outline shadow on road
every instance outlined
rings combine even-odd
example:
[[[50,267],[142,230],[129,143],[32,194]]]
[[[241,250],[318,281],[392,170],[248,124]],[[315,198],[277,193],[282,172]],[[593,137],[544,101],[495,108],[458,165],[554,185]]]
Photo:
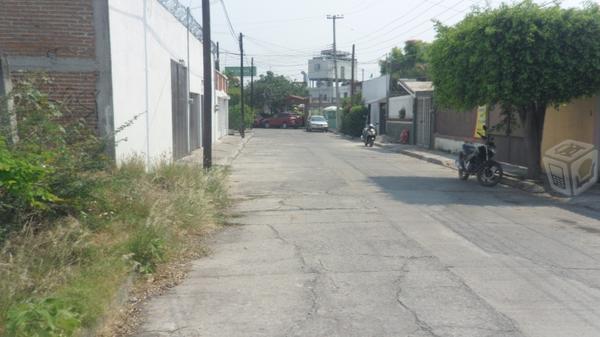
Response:
[[[376,176],[370,178],[381,190],[390,195],[396,200],[410,204],[433,205],[468,205],[505,207],[518,206],[541,207],[556,207],[588,217],[595,219],[600,219],[600,211],[583,206],[567,204],[557,201],[535,196],[525,192],[504,186],[499,186],[491,188],[480,186],[473,177],[468,181],[461,181],[456,178],[448,177],[397,176]]]

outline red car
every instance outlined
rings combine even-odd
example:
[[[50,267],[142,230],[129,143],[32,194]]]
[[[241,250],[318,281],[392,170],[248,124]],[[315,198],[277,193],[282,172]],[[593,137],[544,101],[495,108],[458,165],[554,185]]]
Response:
[[[290,127],[297,128],[302,125],[302,121],[297,115],[287,112],[282,112],[284,113],[279,113],[272,117],[264,118],[259,121],[259,126],[266,128],[277,127],[286,128]]]

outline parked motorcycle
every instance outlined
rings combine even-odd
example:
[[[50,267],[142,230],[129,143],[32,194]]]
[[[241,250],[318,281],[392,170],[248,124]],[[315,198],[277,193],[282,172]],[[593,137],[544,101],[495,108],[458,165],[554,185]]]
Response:
[[[362,135],[361,137],[364,142],[365,146],[371,147],[375,144],[374,143],[377,133],[375,126],[376,125],[370,124],[368,126],[363,129]]]
[[[458,170],[459,179],[463,180],[467,180],[470,175],[476,175],[480,184],[487,187],[492,187],[498,184],[501,180],[503,176],[503,168],[499,163],[493,160],[496,152],[496,147],[492,137],[487,134],[487,127],[483,126],[486,133],[486,135],[479,134],[485,142],[484,144],[475,145],[471,143],[467,143],[463,144],[463,150],[459,153],[459,157],[456,163]]]

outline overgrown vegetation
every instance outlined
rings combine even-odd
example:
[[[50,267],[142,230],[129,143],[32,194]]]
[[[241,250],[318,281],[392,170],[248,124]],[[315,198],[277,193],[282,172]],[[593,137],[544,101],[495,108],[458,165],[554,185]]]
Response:
[[[133,275],[140,279],[160,269],[163,264],[199,250],[198,237],[215,228],[222,220],[227,198],[224,182],[226,172],[220,168],[206,173],[198,166],[160,162],[147,171],[142,160],[134,158],[116,168],[104,155],[106,142],[98,138],[79,120],[66,122],[60,106],[37,88],[37,81],[23,81],[11,95],[18,118],[18,143],[11,143],[10,130],[2,130],[0,141],[0,335],[11,337],[38,336],[72,336],[82,328],[90,328],[105,314],[125,280]]]
[[[528,177],[537,179],[541,176],[541,144],[547,107],[567,102],[574,98],[595,94],[600,88],[600,6],[589,1],[583,8],[563,9],[558,3],[539,5],[527,0],[513,4],[503,4],[497,8],[476,9],[460,22],[450,27],[437,24],[438,36],[430,48],[430,68],[436,92],[436,98],[442,105],[462,109],[470,109],[476,106],[489,105],[500,105],[505,113],[517,115],[525,131],[525,143],[527,151]]]
[[[367,120],[368,109],[362,102],[362,96],[359,93],[350,99],[344,100],[342,104],[343,106],[341,122],[342,121],[340,132],[353,137],[360,137]]]
[[[240,129],[242,117],[241,116],[241,106],[238,101],[238,105],[230,106],[229,111],[229,129],[239,130]],[[245,123],[244,124],[246,128],[252,127],[257,114],[255,112],[249,105],[244,104],[244,119]]]
[[[385,59],[379,62],[380,68],[380,72],[382,75],[391,74],[393,79],[409,78],[420,79],[427,79],[430,77],[429,70],[429,53],[431,44],[420,40],[410,40],[405,42],[405,44],[403,48],[394,47]]]

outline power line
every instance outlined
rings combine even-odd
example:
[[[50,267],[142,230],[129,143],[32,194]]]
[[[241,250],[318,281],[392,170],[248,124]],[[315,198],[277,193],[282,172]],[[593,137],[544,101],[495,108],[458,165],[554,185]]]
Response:
[[[273,47],[269,47],[264,45],[270,45],[280,49],[281,50],[285,50],[290,51],[301,54],[306,54],[310,53],[311,55],[315,52],[315,48],[301,49],[296,49],[281,45],[268,41],[262,40],[252,36],[246,36],[248,40],[259,46],[263,48],[268,49],[274,50]],[[320,48],[319,51],[320,53]]]
[[[409,10],[402,15],[396,18],[395,18],[391,21],[377,29],[367,34],[359,36],[358,38],[353,39],[353,42],[356,42],[361,41],[367,38],[372,38],[373,34],[377,33],[394,24],[399,20],[411,14],[412,14],[412,12],[423,4],[428,3],[426,2],[430,0],[424,0],[423,2],[419,2],[416,6],[414,6]]]
[[[383,41],[377,42],[371,44],[367,44],[366,47],[361,47],[361,52],[372,50],[383,50],[379,45],[393,41],[399,40],[400,37],[406,35],[406,33],[413,31],[424,24],[424,23],[431,22],[435,17],[431,19],[428,19],[417,24],[399,34],[392,37]],[[454,15],[448,19],[455,17],[464,13],[471,9],[471,5],[469,7],[461,11],[459,11]],[[407,23],[415,22],[413,20],[406,22]],[[428,31],[432,28],[428,28],[424,32]],[[385,49],[389,49],[393,47],[393,45]],[[477,2],[478,4],[481,0]],[[463,2],[465,1],[460,1]]]
[[[360,62],[359,64],[375,64],[379,63],[380,60],[388,54],[388,52],[387,52],[382,55],[374,59],[369,60],[364,62]],[[462,10],[457,10],[455,14],[445,19],[446,21],[454,18],[462,14],[463,14],[472,8],[471,5],[469,8]],[[415,29],[421,25],[419,24],[408,30],[404,31],[404,33],[409,32]],[[430,30],[430,28],[426,29],[415,34],[415,35],[419,35],[426,32]],[[484,0],[479,0],[474,4],[472,5],[477,5]],[[386,49],[387,50],[388,50],[396,46],[391,46]]]
[[[230,31],[234,40],[237,41],[237,35],[233,26],[231,22],[229,14],[225,4],[224,0],[220,0],[228,25]]]

